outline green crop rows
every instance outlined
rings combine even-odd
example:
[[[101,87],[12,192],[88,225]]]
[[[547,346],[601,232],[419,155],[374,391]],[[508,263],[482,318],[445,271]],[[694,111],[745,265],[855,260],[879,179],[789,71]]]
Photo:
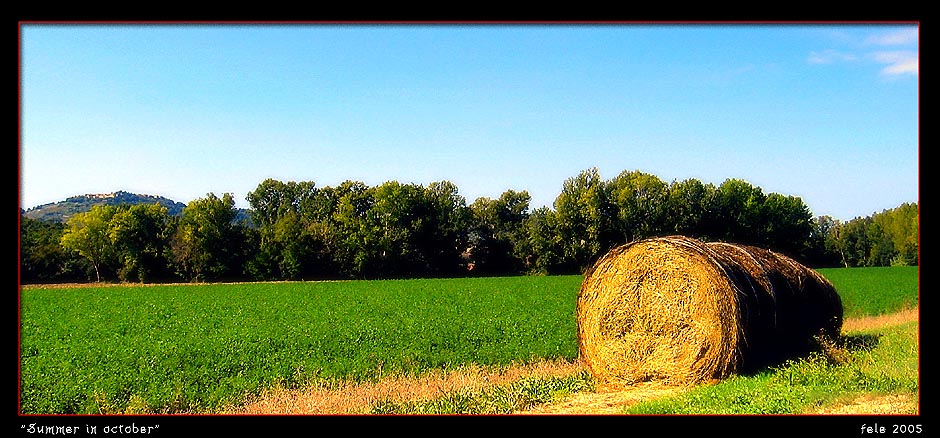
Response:
[[[915,266],[899,266],[897,267],[877,267],[822,269],[817,270],[833,283],[842,298],[845,316],[852,317],[871,315],[889,314],[905,309],[917,307],[919,303],[919,268]]]
[[[150,412],[211,412],[272,384],[300,385],[311,380],[367,380],[390,374],[418,374],[429,369],[448,369],[471,363],[496,366],[552,358],[574,359],[577,355],[575,299],[581,280],[580,276],[299,283],[274,283],[22,290],[21,296],[21,411],[25,413],[73,413],[126,412],[135,408]]]

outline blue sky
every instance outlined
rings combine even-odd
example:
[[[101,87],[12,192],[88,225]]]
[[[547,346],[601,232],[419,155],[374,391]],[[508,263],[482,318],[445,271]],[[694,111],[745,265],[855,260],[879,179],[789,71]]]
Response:
[[[422,25],[410,24],[80,25],[20,23],[20,196],[23,209],[79,194],[124,191],[162,195],[183,203],[212,194],[232,193],[241,207],[248,207],[244,197],[266,178],[334,186],[351,179],[375,185],[391,180],[422,185],[445,179],[456,184],[469,204],[479,196],[497,197],[507,189],[529,191],[532,207],[551,206],[565,180],[595,166],[606,180],[625,170],[641,170],[669,182],[691,178],[714,184],[739,177],[768,192],[801,197],[813,213],[847,220],[918,201],[919,99],[917,24],[632,24]]]

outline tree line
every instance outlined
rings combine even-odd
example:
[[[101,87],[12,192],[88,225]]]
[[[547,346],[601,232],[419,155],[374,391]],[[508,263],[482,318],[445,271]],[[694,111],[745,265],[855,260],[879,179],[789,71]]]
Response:
[[[233,196],[210,193],[187,204],[180,215],[172,215],[160,204],[97,206],[62,223],[20,218],[21,283],[79,281],[168,282],[350,279],[580,273],[611,248],[638,239],[677,233],[710,241],[728,241],[776,250],[812,267],[918,265],[918,204],[909,204],[844,223],[827,216],[814,217],[799,197],[769,193],[741,179],[727,179],[720,186],[691,179],[668,183],[642,171],[625,171],[605,181],[594,167],[564,181],[553,207],[530,208],[530,195],[525,191],[507,190],[497,198],[480,197],[469,204],[452,182],[443,181],[422,185],[389,181],[374,187],[355,180],[320,188],[312,181],[264,180],[247,197],[251,221],[238,220]]]

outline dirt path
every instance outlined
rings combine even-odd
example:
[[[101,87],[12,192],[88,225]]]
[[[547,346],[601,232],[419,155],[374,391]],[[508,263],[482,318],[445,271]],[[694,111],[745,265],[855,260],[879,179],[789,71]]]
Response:
[[[872,414],[907,415],[919,413],[919,408],[917,400],[906,395],[887,395],[878,397],[868,396],[862,396],[844,403],[838,403],[832,406],[827,406],[813,413],[817,414],[851,415],[866,414]]]
[[[586,414],[595,415],[620,414],[624,408],[646,400],[650,400],[679,393],[687,388],[651,383],[644,383],[625,389],[599,388],[593,393],[587,392],[575,394],[561,402],[549,405],[542,405],[526,411],[515,412],[515,414],[532,415],[567,415]]]

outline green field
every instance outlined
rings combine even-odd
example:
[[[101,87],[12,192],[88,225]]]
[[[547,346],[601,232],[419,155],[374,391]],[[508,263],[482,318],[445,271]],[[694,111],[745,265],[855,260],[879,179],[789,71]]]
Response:
[[[897,267],[878,267],[823,269],[817,270],[833,283],[842,298],[845,316],[852,317],[887,314],[893,313],[898,311],[917,307],[919,302],[919,268],[915,266],[901,266]]]
[[[213,413],[269,386],[299,387],[312,381],[373,380],[390,375],[417,375],[432,369],[453,369],[469,364],[494,367],[551,359],[574,360],[577,356],[575,304],[581,276],[454,279],[56,288],[25,288],[21,290],[21,357],[20,410],[26,414],[69,413]],[[835,284],[843,298],[847,315],[879,314],[917,305],[917,268],[852,269],[820,270]]]

